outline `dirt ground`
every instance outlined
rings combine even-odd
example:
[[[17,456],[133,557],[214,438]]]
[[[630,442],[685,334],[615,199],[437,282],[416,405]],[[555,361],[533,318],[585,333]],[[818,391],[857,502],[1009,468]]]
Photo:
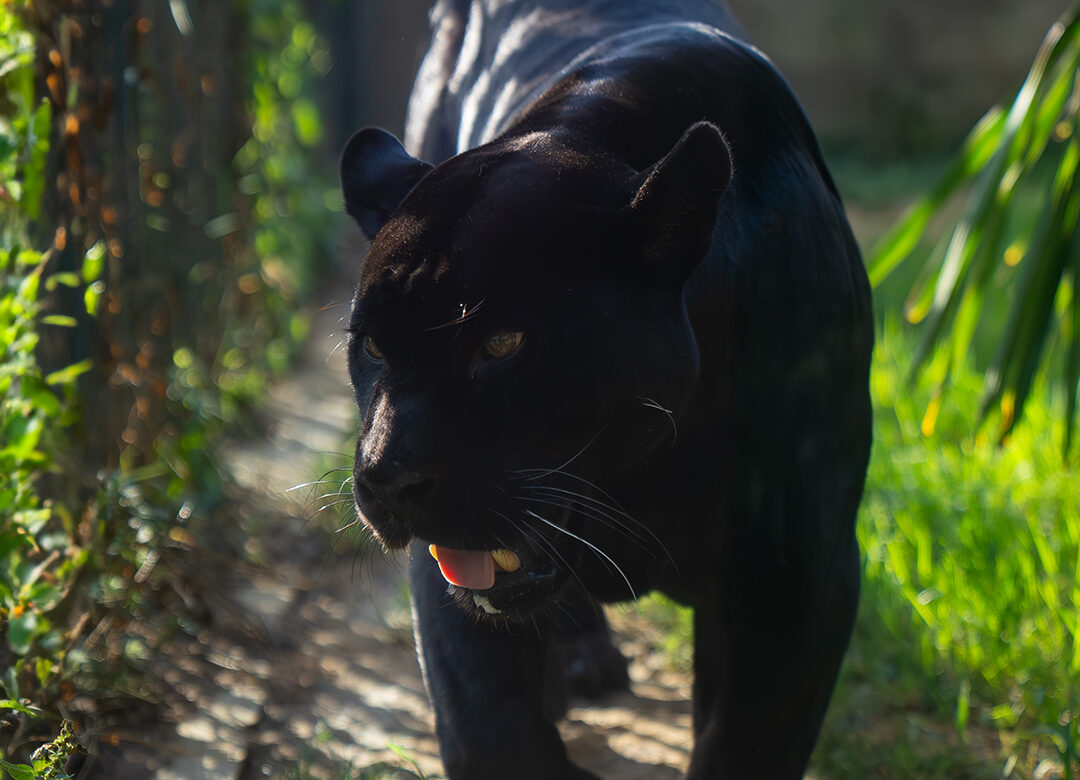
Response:
[[[337,540],[319,526],[318,508],[334,499],[340,483],[294,489],[334,467],[347,465],[347,439],[355,418],[340,342],[342,306],[319,313],[307,362],[270,391],[266,437],[232,444],[227,461],[247,499],[245,528],[256,529],[245,545],[247,562],[208,555],[204,565],[214,584],[202,610],[204,627],[177,633],[143,668],[173,694],[160,705],[95,721],[112,724],[91,734],[93,753],[80,778],[180,780],[253,780],[257,778],[344,778],[380,762],[407,768],[399,749],[429,776],[442,775],[431,715],[413,650],[407,600],[403,587],[403,559],[356,555],[356,537],[346,533]],[[612,619],[621,649],[631,659],[631,691],[592,702],[574,702],[561,729],[573,760],[603,777],[660,780],[680,777],[688,762],[691,739],[690,677],[670,670],[649,648],[649,626],[625,611],[614,611]]]

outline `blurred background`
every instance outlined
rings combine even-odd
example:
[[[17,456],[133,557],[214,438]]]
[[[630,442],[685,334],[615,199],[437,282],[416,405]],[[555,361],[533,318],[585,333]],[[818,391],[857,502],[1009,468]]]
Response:
[[[364,243],[344,213],[335,177],[338,152],[354,130],[371,123],[401,134],[410,84],[426,43],[427,1],[3,0],[0,9],[0,776],[25,777],[86,762],[83,777],[329,777],[438,776],[439,768],[410,646],[406,603],[392,566],[373,558],[354,526],[347,481],[353,412],[339,346]],[[1080,365],[1080,271],[1076,4],[1067,0],[731,1],[732,11],[790,81],[819,135],[875,281],[878,342],[871,384],[878,429],[859,532],[867,560],[860,625],[812,769],[816,778],[1072,778],[1080,773],[1080,497],[1072,440]],[[655,597],[612,614],[627,643],[651,655],[637,681],[668,680],[673,702],[688,691],[690,621],[686,611]],[[687,754],[688,709],[675,702],[654,715],[684,729],[662,739],[655,755],[628,750],[607,777],[675,777]],[[583,708],[572,717],[582,752],[597,738],[617,753],[620,742]]]

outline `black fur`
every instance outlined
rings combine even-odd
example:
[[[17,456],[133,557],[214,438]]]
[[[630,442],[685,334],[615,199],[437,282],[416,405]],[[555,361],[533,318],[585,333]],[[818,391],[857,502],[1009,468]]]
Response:
[[[411,545],[411,580],[421,655],[446,767],[451,778],[567,778],[592,776],[569,763],[551,720],[563,700],[560,665],[582,691],[624,684],[625,664],[610,647],[596,602],[622,600],[657,588],[695,607],[694,747],[689,778],[801,778],[818,732],[851,630],[858,597],[860,561],[853,529],[872,438],[867,384],[872,335],[869,286],[842,207],[805,116],[784,81],[719,6],[702,0],[540,0],[442,0],[433,11],[433,44],[416,81],[406,138],[414,157],[383,131],[363,130],[351,140],[341,161],[346,207],[373,241],[354,300],[348,366],[362,418],[354,471],[356,504],[372,532],[389,548]],[[426,550],[428,543],[463,550],[512,549],[522,565],[482,592],[448,585]],[[485,340],[506,331],[524,333],[520,348],[502,360],[487,356]]]

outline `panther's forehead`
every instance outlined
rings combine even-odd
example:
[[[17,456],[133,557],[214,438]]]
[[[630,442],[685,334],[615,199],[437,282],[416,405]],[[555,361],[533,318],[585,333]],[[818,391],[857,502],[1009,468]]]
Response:
[[[628,173],[622,167],[589,166],[554,140],[531,135],[466,152],[439,165],[415,185],[376,236],[362,269],[358,304],[371,323],[376,319],[422,331],[437,329],[483,307],[482,320],[499,327],[560,306],[569,290],[582,288],[573,282],[596,272],[606,256],[626,255],[618,207],[630,200],[624,188]]]

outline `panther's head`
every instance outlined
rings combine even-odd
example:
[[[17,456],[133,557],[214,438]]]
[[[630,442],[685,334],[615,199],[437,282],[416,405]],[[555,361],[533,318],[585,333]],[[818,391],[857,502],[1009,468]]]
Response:
[[[687,403],[698,375],[698,351],[683,299],[683,286],[710,247],[719,201],[732,173],[728,149],[716,127],[703,123],[691,127],[666,155],[642,171],[540,133],[498,140],[433,166],[410,157],[395,138],[381,130],[363,129],[349,141],[340,167],[346,207],[372,242],[353,301],[348,358],[350,375],[362,419],[353,468],[355,502],[365,523],[386,548],[401,548],[414,538],[428,542],[452,588],[485,611],[523,615],[557,594],[584,556],[608,557],[590,542],[590,528],[619,527],[627,536],[644,533],[596,486],[607,476],[635,463],[672,432],[672,420]]]

